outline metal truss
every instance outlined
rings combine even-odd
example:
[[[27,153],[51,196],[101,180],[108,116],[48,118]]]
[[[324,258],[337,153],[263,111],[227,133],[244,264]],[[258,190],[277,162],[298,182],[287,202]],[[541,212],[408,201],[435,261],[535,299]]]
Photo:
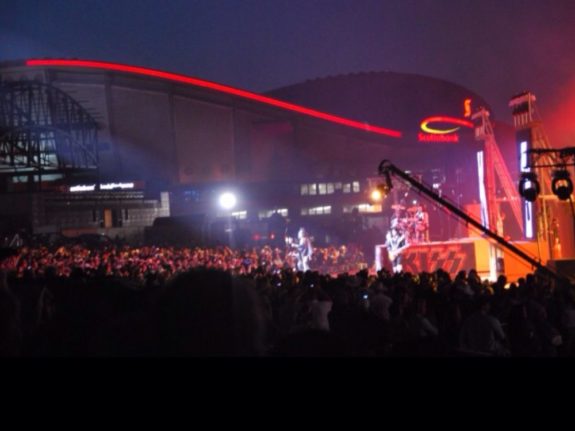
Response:
[[[73,170],[98,169],[97,124],[93,117],[76,101],[63,91],[53,86],[34,81],[21,81],[17,82],[0,82],[0,173],[19,173],[64,172]]]
[[[565,168],[571,166],[575,166],[575,147],[570,147],[561,149],[543,148],[535,148],[527,150],[528,158],[527,166],[531,168]]]

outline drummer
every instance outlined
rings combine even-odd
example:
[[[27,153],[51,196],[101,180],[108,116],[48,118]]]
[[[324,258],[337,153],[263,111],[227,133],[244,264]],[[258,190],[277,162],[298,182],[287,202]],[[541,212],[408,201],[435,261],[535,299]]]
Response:
[[[418,205],[415,212],[414,216],[415,222],[415,236],[418,242],[429,242],[429,215],[424,205]]]

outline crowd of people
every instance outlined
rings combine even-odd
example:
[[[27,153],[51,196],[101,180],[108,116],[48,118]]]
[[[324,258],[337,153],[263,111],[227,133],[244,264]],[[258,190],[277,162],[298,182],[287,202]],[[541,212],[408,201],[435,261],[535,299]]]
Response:
[[[509,284],[503,275],[495,282],[482,281],[474,270],[462,271],[453,278],[444,271],[416,274],[383,270],[370,274],[362,254],[351,247],[315,248],[312,270],[299,272],[285,251],[268,247],[246,250],[191,248],[107,246],[97,250],[76,246],[53,248],[45,247],[20,247],[13,256],[5,256],[2,263],[3,280],[0,290],[0,356],[164,356],[363,356],[399,357],[412,356],[547,357],[575,355],[575,288],[567,282],[560,283],[535,273]]]
[[[0,268],[18,278],[43,277],[48,271],[58,277],[70,277],[74,271],[83,273],[89,276],[103,276],[121,278],[143,283],[150,277],[156,278],[164,282],[180,272],[199,267],[229,271],[236,275],[252,274],[256,269],[274,273],[287,268],[298,268],[298,255],[293,253],[289,249],[275,248],[268,246],[237,250],[227,246],[213,247],[196,247],[192,248],[145,246],[133,247],[127,245],[119,246],[111,244],[101,247],[89,247],[81,245],[21,247],[16,254],[7,258],[0,263]],[[367,261],[362,251],[357,246],[339,246],[315,247],[308,266],[321,273],[337,274],[342,272],[357,271],[367,266]]]

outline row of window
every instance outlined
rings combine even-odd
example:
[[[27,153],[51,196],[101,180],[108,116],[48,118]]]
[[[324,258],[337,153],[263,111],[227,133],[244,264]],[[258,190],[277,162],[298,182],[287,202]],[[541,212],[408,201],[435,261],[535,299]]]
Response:
[[[342,206],[343,214],[352,213],[356,208],[359,213],[378,213],[382,211],[382,204],[375,204],[363,203],[365,204],[348,205]],[[324,215],[328,215],[332,213],[332,205],[326,205],[324,206],[320,206],[304,208],[300,208],[300,215],[303,216]],[[261,220],[271,217],[274,213],[278,213],[283,217],[288,217],[288,208],[282,208],[280,209],[258,211],[258,218]],[[231,213],[232,217],[242,220],[247,218],[247,210],[233,212]]]
[[[60,174],[43,173],[41,177],[42,181],[55,181],[64,178],[64,175]],[[21,176],[16,176],[12,177],[10,181],[15,184],[18,183],[26,183],[29,181],[29,177],[26,174]],[[33,175],[33,182],[40,182],[40,175]],[[18,158],[15,158],[15,164],[24,161],[20,160],[19,162]]]
[[[240,211],[232,212],[231,215],[232,217],[237,219],[242,220],[247,218],[247,211],[243,210],[245,211]]]
[[[359,213],[378,213],[382,211],[382,204],[375,204],[363,203],[365,204],[351,205],[347,205],[343,206],[342,211],[343,209],[343,213],[351,213],[356,209],[357,209]]]
[[[259,211],[258,213],[258,217],[259,219],[263,219],[271,217],[274,213],[278,213],[279,214],[283,217],[288,217],[288,209],[286,208],[282,208],[280,209],[269,210]]]
[[[300,195],[322,195],[333,194],[337,191],[341,191],[343,193],[360,193],[360,181],[354,181],[349,183],[336,182],[324,183],[316,183],[302,184],[300,187]]]
[[[317,207],[307,208],[302,208],[300,212],[301,216],[314,215],[322,215],[331,214],[332,207],[330,206],[321,206]]]
[[[351,182],[336,182],[314,183],[300,184],[300,195],[303,196],[330,195],[339,192],[346,194],[355,193],[360,193],[361,190],[360,181],[353,181]],[[183,200],[186,202],[198,202],[202,200],[202,194],[206,193],[193,189],[183,191]],[[267,216],[259,215],[260,218],[264,218]]]
[[[342,207],[343,213],[352,213],[356,208],[359,213],[377,213],[382,211],[382,204],[374,204],[364,203],[366,204],[351,205],[347,205]],[[306,208],[302,208],[300,212],[301,216],[314,215],[324,215],[332,213],[332,206],[317,206],[319,207]]]
[[[282,208],[280,209],[269,210],[259,211],[258,214],[258,219],[261,220],[266,219],[270,217],[275,213],[279,214],[283,217],[288,217],[288,208]],[[246,209],[241,211],[236,211],[231,213],[231,217],[241,220],[247,219],[247,213]]]

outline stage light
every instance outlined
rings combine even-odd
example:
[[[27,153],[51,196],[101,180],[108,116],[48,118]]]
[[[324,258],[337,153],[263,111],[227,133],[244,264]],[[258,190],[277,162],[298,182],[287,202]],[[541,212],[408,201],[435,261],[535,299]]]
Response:
[[[386,181],[387,182],[378,184],[370,193],[370,198],[372,202],[379,202],[383,201],[391,191],[392,187],[390,180],[386,179]]]
[[[371,191],[370,197],[372,201],[377,202],[381,201],[383,198],[383,192],[380,188],[382,187],[382,185],[378,185],[376,188]]]
[[[237,198],[236,197],[233,193],[229,192],[225,192],[220,195],[219,199],[219,203],[222,208],[228,210],[234,208],[237,202]]]
[[[568,171],[564,169],[560,170],[553,171],[553,176],[551,185],[553,193],[561,200],[568,200],[573,192],[573,184],[570,178],[570,175]]]
[[[537,177],[536,173],[532,172],[525,172],[521,174],[521,178],[519,184],[519,194],[526,200],[530,202],[534,202],[537,198],[540,192],[540,186]]]
[[[374,202],[381,202],[388,195],[391,188],[392,187],[388,185],[383,183],[379,183],[371,192],[370,195],[370,199]]]

